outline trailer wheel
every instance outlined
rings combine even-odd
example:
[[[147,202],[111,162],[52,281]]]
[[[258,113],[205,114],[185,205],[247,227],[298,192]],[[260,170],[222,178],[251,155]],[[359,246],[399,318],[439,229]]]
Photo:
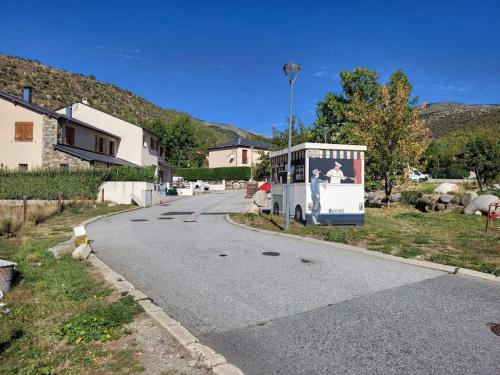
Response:
[[[300,205],[297,205],[295,208],[295,212],[294,219],[297,223],[303,223],[302,210]]]
[[[279,215],[279,204],[276,202],[273,207],[273,214],[278,215]]]

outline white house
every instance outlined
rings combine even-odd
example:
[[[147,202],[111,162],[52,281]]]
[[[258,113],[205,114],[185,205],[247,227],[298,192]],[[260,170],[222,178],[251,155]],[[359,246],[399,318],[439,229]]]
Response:
[[[209,149],[208,162],[210,168],[225,167],[234,167],[247,166],[249,167],[259,162],[259,159],[262,153],[269,154],[270,145],[266,142],[255,140],[238,138],[232,141],[217,145]]]
[[[156,167],[158,178],[160,182],[172,182],[172,168],[165,162],[165,153],[166,147],[160,141],[159,136],[139,126],[123,120],[105,112],[92,107],[84,102],[70,105],[57,111],[59,113],[65,113],[67,117],[71,117],[83,121],[91,123],[98,128],[119,136],[121,140],[116,156],[119,158],[140,166],[148,166],[152,165]]]
[[[68,169],[95,167],[105,167],[115,165],[132,165],[137,164],[120,158],[116,155],[121,143],[120,136],[87,123],[47,109],[36,105],[31,101],[32,93],[31,88],[25,87],[23,93],[23,99],[0,91],[0,168],[11,169],[22,169],[26,170],[46,167]]]

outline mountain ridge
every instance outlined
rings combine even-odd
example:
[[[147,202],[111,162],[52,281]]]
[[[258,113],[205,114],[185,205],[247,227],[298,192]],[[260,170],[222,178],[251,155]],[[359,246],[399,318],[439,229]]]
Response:
[[[160,119],[166,122],[172,122],[186,115],[197,126],[202,127],[204,131],[209,133],[209,139],[214,143],[224,142],[240,137],[251,137],[256,134],[230,124],[219,124],[215,122],[197,119],[187,113],[171,109],[164,108],[126,89],[121,88],[111,83],[97,80],[93,75],[85,75],[46,65],[38,61],[8,55],[0,54],[0,90],[21,98],[23,86],[29,86],[33,88],[33,103],[51,110],[56,110],[65,106],[69,103],[76,103],[86,99],[91,106],[127,121],[146,128],[153,120]]]

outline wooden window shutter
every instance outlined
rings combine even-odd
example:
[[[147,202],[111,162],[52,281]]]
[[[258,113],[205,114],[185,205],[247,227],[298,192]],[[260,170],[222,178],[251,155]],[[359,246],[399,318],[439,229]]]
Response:
[[[27,141],[33,141],[33,123],[24,123],[23,136],[24,140]]]
[[[22,141],[23,137],[23,124],[18,122],[16,122],[15,125],[15,140],[18,141]]]
[[[15,125],[15,140],[18,141],[33,141],[33,123],[31,122],[16,122]]]
[[[99,139],[97,135],[95,137],[95,151],[98,152],[99,146]]]

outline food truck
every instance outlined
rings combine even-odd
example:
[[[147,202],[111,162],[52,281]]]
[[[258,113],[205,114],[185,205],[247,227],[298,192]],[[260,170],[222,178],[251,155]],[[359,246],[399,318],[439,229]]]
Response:
[[[290,214],[299,222],[316,225],[324,224],[335,225],[347,225],[364,226],[364,157],[367,146],[359,145],[327,144],[317,143],[304,143],[291,147],[291,195]],[[270,153],[272,210],[274,214],[284,214],[286,194],[287,162],[287,148]]]

